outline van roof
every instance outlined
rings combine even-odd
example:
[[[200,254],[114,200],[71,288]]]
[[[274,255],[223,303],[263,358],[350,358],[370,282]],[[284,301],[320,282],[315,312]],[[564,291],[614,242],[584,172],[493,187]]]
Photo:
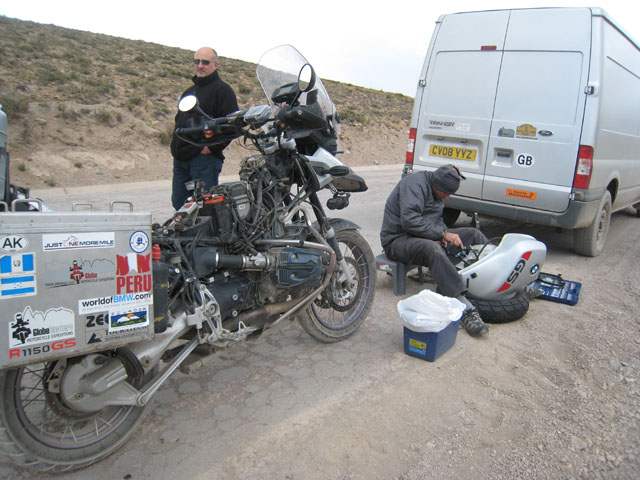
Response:
[[[626,38],[640,51],[640,44],[630,35],[615,21],[609,16],[603,8],[597,7],[540,7],[538,8],[525,8],[503,9],[478,10],[474,11],[458,12],[441,15],[438,19],[436,23],[441,23],[445,16],[469,13],[489,12],[496,11],[533,10],[556,9],[571,9],[576,10],[587,9],[591,11],[592,16],[602,17],[606,22],[610,24]]]

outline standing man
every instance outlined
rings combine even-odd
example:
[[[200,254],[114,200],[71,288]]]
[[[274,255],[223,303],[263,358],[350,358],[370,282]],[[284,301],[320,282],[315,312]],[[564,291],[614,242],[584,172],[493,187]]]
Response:
[[[443,220],[444,203],[459,187],[460,181],[466,178],[452,165],[443,165],[433,172],[421,171],[405,176],[394,188],[386,202],[380,237],[385,253],[389,258],[406,264],[421,265],[429,268],[432,276],[443,295],[456,298],[467,305],[460,322],[471,336],[478,336],[487,332],[488,328],[481,318],[475,306],[464,296],[466,288],[455,267],[448,258],[444,249],[449,244],[462,248],[467,244],[487,244],[487,238],[476,228],[466,227],[449,230]]]
[[[197,179],[203,180],[205,191],[218,184],[218,178],[221,171],[224,159],[223,151],[230,142],[209,147],[200,147],[192,145],[177,138],[174,133],[171,143],[171,151],[173,158],[173,174],[172,201],[173,207],[177,210],[183,205],[189,194],[184,183]],[[238,110],[236,95],[230,86],[221,79],[217,70],[219,66],[217,52],[209,47],[202,47],[195,52],[193,62],[196,75],[192,78],[194,85],[186,90],[181,97],[194,94],[198,100],[200,109],[213,118],[221,117]],[[199,113],[195,110],[188,112],[178,112],[175,119],[175,128],[186,127],[191,119],[198,121]]]

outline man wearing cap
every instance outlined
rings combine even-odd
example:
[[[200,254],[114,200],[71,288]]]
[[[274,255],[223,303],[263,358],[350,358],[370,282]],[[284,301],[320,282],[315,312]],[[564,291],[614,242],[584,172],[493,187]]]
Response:
[[[477,309],[465,298],[466,288],[455,267],[447,256],[444,247],[451,245],[463,248],[465,244],[487,244],[487,238],[478,229],[471,227],[448,229],[443,219],[444,202],[457,191],[461,180],[466,178],[451,164],[442,166],[433,172],[425,171],[416,172],[401,179],[388,197],[385,207],[380,239],[386,255],[391,259],[408,264],[425,266],[429,268],[432,276],[442,294],[462,301],[467,307],[460,322],[471,336],[478,336],[487,332],[488,328],[481,318]]]

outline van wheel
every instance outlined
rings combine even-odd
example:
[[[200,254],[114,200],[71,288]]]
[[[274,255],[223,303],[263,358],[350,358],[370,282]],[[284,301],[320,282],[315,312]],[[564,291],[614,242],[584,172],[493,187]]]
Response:
[[[639,217],[640,217],[640,203],[637,203],[633,205],[633,209],[634,207],[636,211],[636,216]]]
[[[457,209],[449,208],[445,207],[443,211],[443,218],[444,222],[449,229],[454,226],[460,215],[461,211]]]
[[[610,191],[606,191],[602,199],[596,216],[591,225],[585,228],[575,230],[574,237],[574,249],[577,253],[585,256],[594,257],[599,255],[603,250],[610,223],[612,203]]]

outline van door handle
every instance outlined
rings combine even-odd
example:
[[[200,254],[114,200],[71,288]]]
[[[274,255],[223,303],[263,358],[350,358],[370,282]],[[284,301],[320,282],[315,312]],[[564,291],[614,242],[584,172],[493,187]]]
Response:
[[[507,158],[511,157],[511,152],[507,151],[500,150],[496,150],[496,155],[500,157],[503,157]]]

